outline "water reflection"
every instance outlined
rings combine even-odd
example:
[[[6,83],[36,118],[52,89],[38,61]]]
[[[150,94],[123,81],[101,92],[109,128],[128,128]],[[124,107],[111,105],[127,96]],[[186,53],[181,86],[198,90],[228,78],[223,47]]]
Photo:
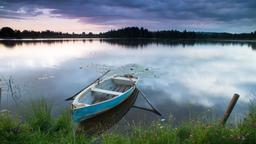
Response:
[[[252,43],[251,45],[250,43],[252,50],[256,50],[256,44],[254,43]]]
[[[179,40],[161,39],[102,39],[102,41],[108,43],[112,45],[117,45],[122,46],[126,48],[147,48],[147,46],[152,44],[161,45],[166,45],[174,47],[177,46],[183,46],[181,47],[200,45],[206,45],[204,44],[211,45],[219,45],[223,46],[228,45],[241,45],[239,46],[248,45],[249,47],[253,47],[254,44],[255,46],[255,41],[245,41],[227,40]]]
[[[89,135],[102,133],[110,128],[123,118],[124,115],[128,112],[135,102],[139,92],[138,92],[137,88],[130,97],[122,103],[116,107],[92,118],[86,120],[79,123],[77,131],[80,132],[84,132]]]
[[[89,39],[21,39],[23,40],[15,39],[6,39],[8,40],[3,39],[1,40],[0,38],[0,44],[1,44],[8,48],[14,48],[15,46],[28,45],[45,44],[49,45],[54,44],[62,43],[66,42],[70,42],[83,41],[81,42],[92,41]]]
[[[223,46],[228,45],[241,45],[239,46],[247,45],[253,49],[255,49],[256,41],[250,40],[198,40],[180,40],[160,39],[145,39],[141,38],[135,39],[130,39],[104,38],[98,39],[100,38],[86,38],[68,39],[62,38],[64,39],[23,39],[25,40],[13,39],[15,40],[10,39],[8,40],[0,39],[0,44],[8,48],[13,48],[16,46],[26,45],[47,44],[47,45],[60,44],[71,42],[75,42],[79,41],[84,43],[89,42],[91,43],[96,40],[102,43],[103,42],[107,43],[111,45],[116,45],[121,46],[127,48],[147,48],[148,45],[154,44],[159,45],[157,44],[172,46],[177,46],[181,45],[182,47],[200,45],[208,44],[211,45],[219,45]]]

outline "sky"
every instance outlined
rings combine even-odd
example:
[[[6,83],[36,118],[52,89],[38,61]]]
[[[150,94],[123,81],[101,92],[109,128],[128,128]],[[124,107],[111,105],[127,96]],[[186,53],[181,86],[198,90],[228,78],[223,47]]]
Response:
[[[97,33],[120,28],[133,26],[144,27],[152,31],[173,29],[195,31],[220,32],[227,32],[236,33],[251,32],[256,30],[256,0],[0,0],[0,27],[8,26],[14,29],[25,30],[34,30],[36,31],[49,30],[74,33],[90,32]]]

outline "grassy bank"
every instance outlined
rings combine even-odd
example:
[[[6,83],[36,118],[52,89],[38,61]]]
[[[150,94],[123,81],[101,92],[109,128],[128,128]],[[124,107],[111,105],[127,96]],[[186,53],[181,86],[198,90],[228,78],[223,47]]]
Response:
[[[235,143],[239,144],[248,143],[256,143],[256,106],[255,104],[250,107],[250,112],[243,122],[235,126],[229,127],[223,127],[216,123],[205,124],[198,121],[193,121],[181,124],[179,127],[175,128],[169,123],[154,123],[150,126],[145,127],[143,126],[134,126],[132,131],[129,135],[114,133],[105,133],[97,137],[95,136],[88,137],[81,133],[74,135],[70,117],[70,112],[68,111],[63,112],[59,117],[55,118],[51,117],[51,106],[42,100],[31,104],[30,107],[33,112],[25,114],[23,118],[6,113],[0,113],[0,140],[1,144],[10,143],[24,143],[28,144],[41,143],[43,144],[48,143],[95,143],[118,144],[122,143],[129,144],[147,144],[186,143],[200,144],[211,143]]]

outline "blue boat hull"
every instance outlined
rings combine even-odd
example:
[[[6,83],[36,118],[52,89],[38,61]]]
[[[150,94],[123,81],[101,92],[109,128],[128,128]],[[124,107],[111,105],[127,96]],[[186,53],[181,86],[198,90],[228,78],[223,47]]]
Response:
[[[90,118],[99,114],[103,112],[113,108],[118,105],[124,101],[132,94],[135,89],[135,85],[134,87],[132,87],[124,93],[123,94],[118,96],[114,98],[101,103],[85,107],[76,109],[73,110],[72,114],[72,118],[74,122],[79,122],[86,119]]]

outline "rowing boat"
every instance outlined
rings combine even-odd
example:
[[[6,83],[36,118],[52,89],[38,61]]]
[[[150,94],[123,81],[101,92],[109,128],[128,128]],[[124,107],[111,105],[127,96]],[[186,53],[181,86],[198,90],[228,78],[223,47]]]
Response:
[[[132,94],[136,87],[136,84],[138,80],[138,78],[131,75],[114,75],[109,77],[102,80],[99,80],[92,84],[77,95],[72,103],[72,117],[73,121],[78,122],[95,116],[99,114],[115,107],[124,101]]]

